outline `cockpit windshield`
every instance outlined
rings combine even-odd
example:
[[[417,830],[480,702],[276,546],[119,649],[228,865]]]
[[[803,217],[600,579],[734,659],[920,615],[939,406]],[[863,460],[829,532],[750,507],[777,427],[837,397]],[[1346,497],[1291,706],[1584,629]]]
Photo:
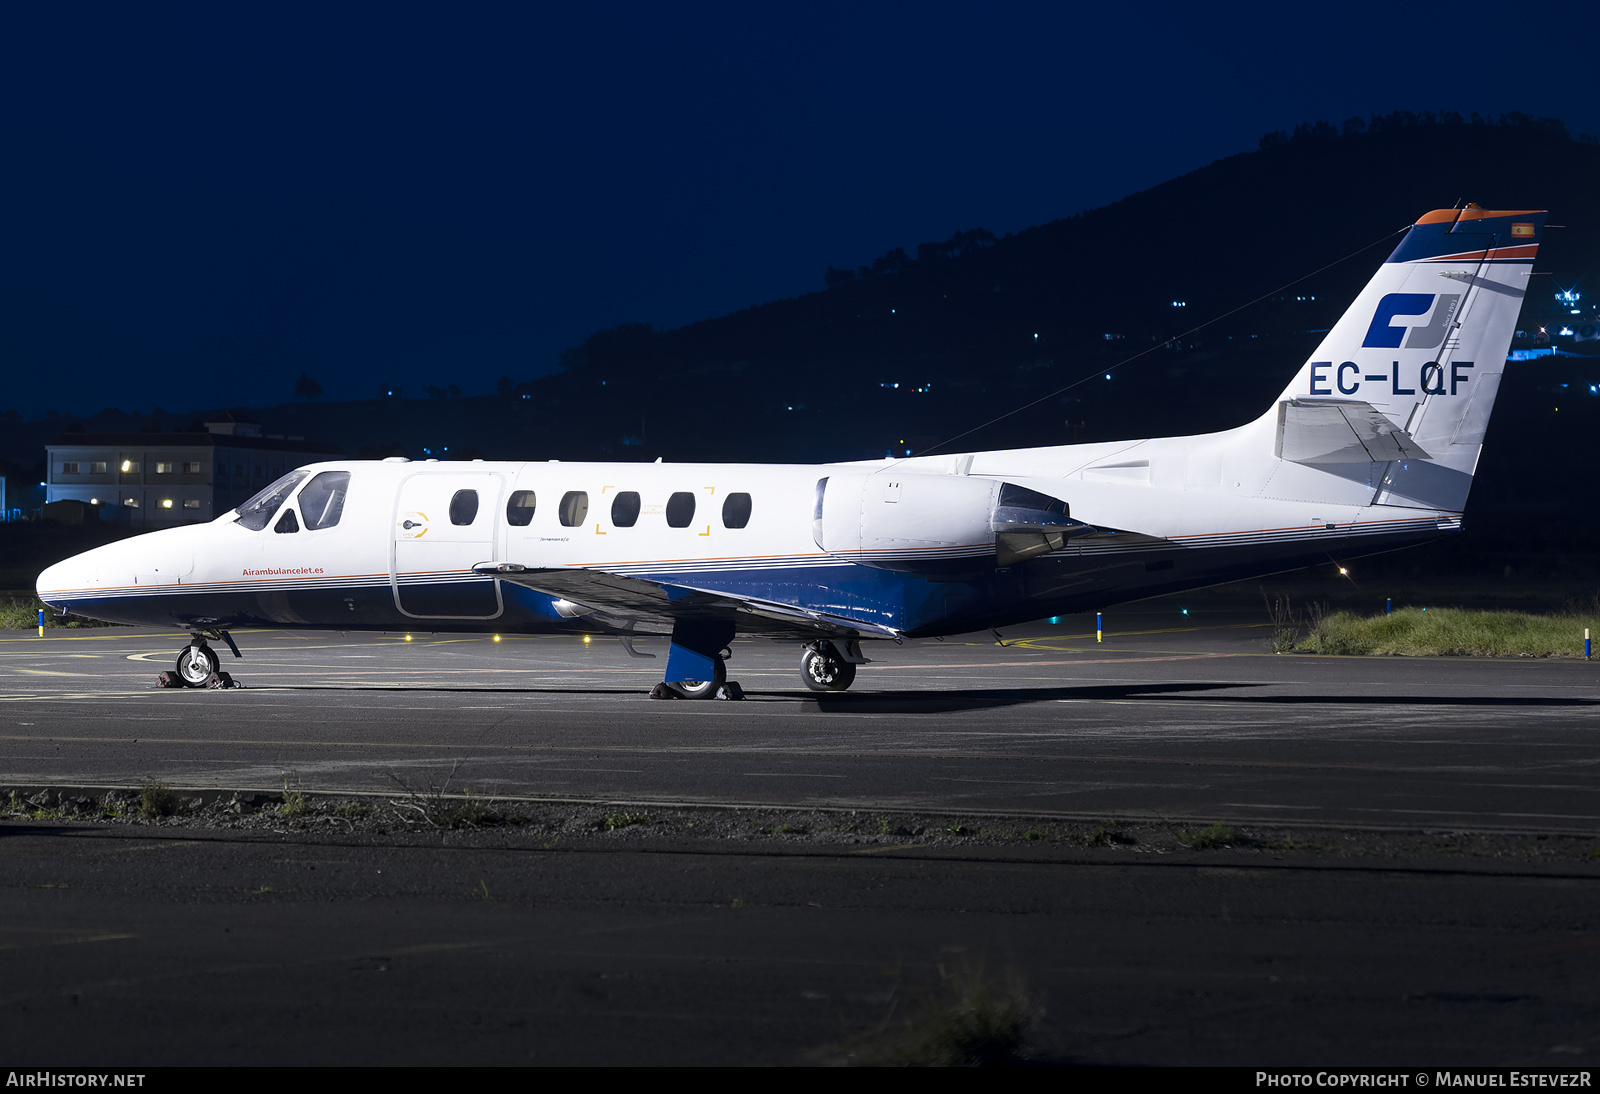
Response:
[[[310,472],[304,470],[294,470],[269,485],[238,507],[235,522],[252,531],[260,531],[267,527],[273,516],[296,487]]]

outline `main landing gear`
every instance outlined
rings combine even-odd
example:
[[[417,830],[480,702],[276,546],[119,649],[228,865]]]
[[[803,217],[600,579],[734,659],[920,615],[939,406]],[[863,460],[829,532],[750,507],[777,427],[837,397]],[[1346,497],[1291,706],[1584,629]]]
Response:
[[[744,694],[739,682],[727,680],[726,662],[731,658],[731,648],[725,648],[709,660],[710,673],[700,673],[709,679],[687,679],[657,684],[651,693],[652,698],[716,699],[743,700]]]
[[[854,681],[858,663],[862,662],[857,644],[853,641],[846,643],[851,656],[842,653],[832,641],[820,640],[806,647],[802,655],[801,666],[801,677],[807,688],[817,692],[842,692],[848,689]]]
[[[673,633],[663,682],[655,685],[650,694],[655,699],[743,699],[745,694],[738,683],[727,679],[726,661],[731,657],[732,624],[725,624],[719,627],[705,626],[694,628],[680,625]],[[855,680],[858,666],[869,661],[862,655],[858,637],[843,639],[843,652],[834,641],[819,639],[805,647],[801,663],[801,678],[806,687],[813,692],[838,693],[847,690]]]
[[[193,631],[191,643],[180,652],[176,661],[176,680],[181,686],[195,688],[212,686],[233,687],[232,677],[221,671],[219,657],[208,644],[208,639],[217,639],[226,643],[235,658],[241,658],[242,654],[229,633],[221,630]]]

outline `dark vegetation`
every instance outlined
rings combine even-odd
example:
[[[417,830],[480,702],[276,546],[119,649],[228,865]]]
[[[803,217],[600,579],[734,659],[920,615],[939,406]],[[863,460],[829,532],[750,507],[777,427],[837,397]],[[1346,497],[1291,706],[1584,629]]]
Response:
[[[1498,208],[1548,208],[1563,229],[1549,233],[1524,311],[1524,327],[1544,318],[1556,286],[1600,289],[1600,207],[1592,200],[1600,149],[1593,136],[1570,137],[1559,122],[1512,113],[1495,120],[1400,112],[1383,118],[1312,124],[1263,137],[1259,150],[1230,157],[1118,202],[998,239],[980,228],[890,253],[857,270],[826,270],[823,290],[664,332],[640,323],[598,332],[562,355],[560,371],[528,382],[502,376],[494,396],[458,397],[458,388],[428,390],[428,398],[329,404],[311,400],[251,412],[269,432],[340,439],[353,456],[706,461],[814,461],[1192,433],[1232,427],[1261,413],[1391,248],[1397,233],[1423,212],[1469,200]],[[1600,509],[1576,498],[1569,470],[1593,465],[1590,447],[1600,432],[1600,400],[1586,390],[1600,379],[1600,357],[1519,362],[1508,369],[1472,497],[1467,535],[1435,555],[1452,567],[1562,568],[1600,531]],[[1,455],[23,464],[71,420],[8,421]],[[82,423],[90,431],[124,431],[150,425],[150,418],[106,411]],[[1037,399],[1038,403],[987,428],[973,428]],[[178,429],[206,413],[165,416]]]

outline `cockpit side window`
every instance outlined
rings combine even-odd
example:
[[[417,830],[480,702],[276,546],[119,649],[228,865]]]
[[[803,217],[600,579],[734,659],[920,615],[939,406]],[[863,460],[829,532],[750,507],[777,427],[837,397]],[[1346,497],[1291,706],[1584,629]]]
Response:
[[[293,490],[310,473],[303,470],[295,470],[273,482],[239,506],[235,522],[252,531],[264,530]]]
[[[298,507],[307,530],[316,530],[334,527],[340,520],[351,473],[344,471],[330,471],[318,474],[303,488],[298,499]]]
[[[300,530],[298,522],[293,508],[285,508],[274,526],[274,533],[296,533]]]

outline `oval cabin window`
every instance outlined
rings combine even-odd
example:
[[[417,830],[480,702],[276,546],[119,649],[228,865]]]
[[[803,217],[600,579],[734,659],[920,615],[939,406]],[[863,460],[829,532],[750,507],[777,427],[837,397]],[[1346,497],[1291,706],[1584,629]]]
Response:
[[[452,525],[467,526],[472,524],[478,512],[479,500],[477,490],[463,489],[455,492],[449,506],[449,518]]]
[[[636,523],[641,510],[640,493],[631,491],[622,491],[615,496],[611,510],[611,520],[613,525],[620,528],[633,527]]]
[[[524,528],[530,524],[535,512],[536,500],[535,492],[530,490],[519,490],[512,493],[507,503],[506,518],[509,525]]]
[[[568,527],[576,527],[581,525],[585,522],[588,512],[588,494],[584,491],[570,491],[563,496],[559,508],[559,520],[562,525]]]
[[[727,495],[723,505],[722,518],[725,527],[731,529],[741,529],[747,527],[752,511],[752,499],[749,493],[738,492]]]
[[[666,519],[670,528],[687,528],[694,518],[696,502],[695,495],[691,492],[675,492],[670,497],[666,506]]]

